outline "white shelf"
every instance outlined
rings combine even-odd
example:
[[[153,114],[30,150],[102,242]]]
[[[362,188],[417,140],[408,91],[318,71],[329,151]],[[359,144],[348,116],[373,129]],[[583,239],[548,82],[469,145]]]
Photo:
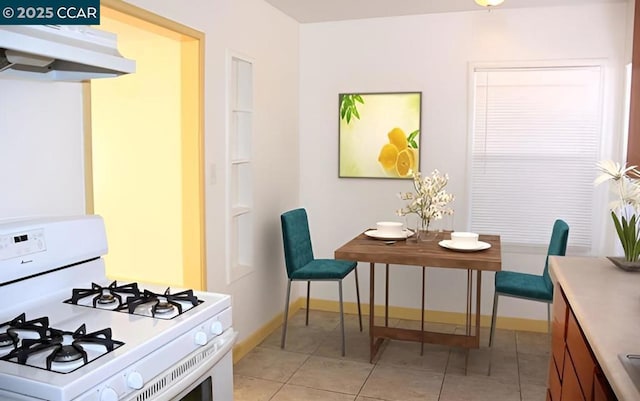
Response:
[[[254,271],[253,255],[254,251],[254,215],[252,210],[254,185],[251,166],[253,122],[253,62],[233,54],[229,54],[228,96],[228,113],[227,152],[229,167],[228,206],[227,217],[228,237],[227,282],[230,283]]]

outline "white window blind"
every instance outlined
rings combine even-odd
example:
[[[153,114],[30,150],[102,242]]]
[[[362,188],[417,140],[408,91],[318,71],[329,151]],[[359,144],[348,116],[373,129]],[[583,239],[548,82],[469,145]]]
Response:
[[[524,68],[504,69],[475,69],[474,74],[474,114],[471,169],[471,229],[475,232],[500,234],[504,243],[520,245],[547,246],[553,223],[559,217],[570,225],[569,243],[573,246],[590,248],[592,240],[592,212],[594,208],[594,195],[593,184],[601,134],[601,111],[602,107],[601,70],[599,66],[583,67]]]

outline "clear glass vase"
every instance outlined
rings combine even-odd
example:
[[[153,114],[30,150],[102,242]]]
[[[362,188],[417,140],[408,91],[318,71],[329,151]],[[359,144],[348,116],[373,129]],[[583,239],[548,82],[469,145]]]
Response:
[[[437,241],[439,232],[436,228],[432,225],[430,220],[424,219],[419,219],[420,223],[420,227],[418,229],[416,233],[418,241],[422,242],[426,242]]]
[[[431,221],[422,219],[418,214],[409,214],[405,216],[405,222],[406,228],[414,233],[411,237],[407,238],[408,242],[426,242],[438,240],[440,234],[439,230],[433,225]]]

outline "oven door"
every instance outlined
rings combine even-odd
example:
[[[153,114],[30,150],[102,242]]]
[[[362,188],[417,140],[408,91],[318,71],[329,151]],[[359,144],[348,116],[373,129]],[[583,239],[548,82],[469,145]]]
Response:
[[[236,339],[238,334],[233,331],[233,335],[229,338],[217,349],[216,353],[204,360],[200,361],[194,369],[178,381],[173,383],[162,392],[154,394],[152,400],[157,401],[233,401],[233,376],[232,347]],[[140,401],[144,400],[145,389],[143,387],[132,400]]]
[[[232,355],[230,352],[212,368],[199,378],[185,390],[175,396],[169,398],[170,400],[177,401],[233,401],[233,390]]]
[[[183,391],[183,393],[178,395],[178,401],[213,401],[213,384],[212,377],[208,376],[205,380],[196,385],[196,387],[189,391],[185,395]]]

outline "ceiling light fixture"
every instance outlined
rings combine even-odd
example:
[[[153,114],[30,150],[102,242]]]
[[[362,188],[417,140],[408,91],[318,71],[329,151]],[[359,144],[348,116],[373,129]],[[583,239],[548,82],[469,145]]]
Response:
[[[481,6],[486,7],[490,7],[497,6],[503,3],[505,1],[503,0],[475,0],[476,3]]]

